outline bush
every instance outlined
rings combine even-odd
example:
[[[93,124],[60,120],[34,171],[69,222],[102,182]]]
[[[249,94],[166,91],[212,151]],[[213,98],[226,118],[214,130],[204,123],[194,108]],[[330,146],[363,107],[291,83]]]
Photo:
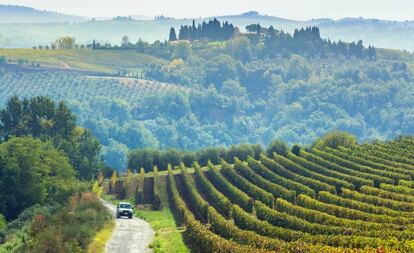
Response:
[[[273,140],[269,145],[266,151],[267,155],[270,157],[274,156],[273,155],[273,153],[276,153],[283,156],[286,156],[288,152],[288,147],[286,143],[282,140]]]
[[[139,177],[137,182],[136,195],[136,204],[143,204],[144,196],[144,188],[145,176],[145,172],[144,168],[141,168],[140,171]]]
[[[357,138],[349,133],[337,131],[333,132],[327,133],[325,136],[315,141],[316,142],[312,145],[315,147],[320,148],[328,147],[336,149],[340,146],[345,147],[352,147],[356,145],[357,143]]]
[[[67,205],[60,211],[53,215],[36,214],[29,229],[30,240],[25,247],[25,252],[54,252],[58,253],[62,252],[82,252],[86,250],[98,231],[102,229],[104,225],[112,219],[111,215],[108,211],[102,204],[100,200],[91,193],[88,192],[80,194],[74,194]]]
[[[1,213],[0,216],[0,230],[4,229],[6,226],[6,221],[3,215]]]
[[[153,186],[153,210],[160,210],[162,207],[161,201],[161,197],[159,181],[158,168],[155,166],[153,170],[153,179],[154,183]]]

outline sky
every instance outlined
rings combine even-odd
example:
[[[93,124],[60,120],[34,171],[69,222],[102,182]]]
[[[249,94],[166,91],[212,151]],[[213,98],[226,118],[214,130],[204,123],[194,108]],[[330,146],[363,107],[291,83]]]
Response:
[[[138,15],[150,17],[161,14],[177,18],[188,17],[215,16],[233,14],[239,14],[248,11],[255,10],[262,14],[302,20],[316,18],[332,18],[355,17],[376,18],[392,20],[414,20],[414,0],[0,0],[0,4],[22,5],[40,9],[91,17],[107,17],[133,15]]]

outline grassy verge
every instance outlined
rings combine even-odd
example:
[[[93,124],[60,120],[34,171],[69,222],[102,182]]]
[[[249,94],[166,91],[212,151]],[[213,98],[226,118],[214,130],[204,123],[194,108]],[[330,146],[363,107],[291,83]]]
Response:
[[[182,229],[178,228],[175,222],[173,214],[169,208],[165,208],[160,211],[152,211],[138,210],[135,212],[136,216],[147,221],[155,231],[155,236],[154,240],[150,246],[153,248],[154,252],[172,253],[175,252],[190,252],[190,251],[185,244],[182,235]]]
[[[107,223],[102,230],[98,232],[93,241],[90,245],[88,249],[88,253],[101,253],[105,252],[105,247],[107,243],[111,237],[113,230],[115,226],[115,221],[110,221],[112,222]]]

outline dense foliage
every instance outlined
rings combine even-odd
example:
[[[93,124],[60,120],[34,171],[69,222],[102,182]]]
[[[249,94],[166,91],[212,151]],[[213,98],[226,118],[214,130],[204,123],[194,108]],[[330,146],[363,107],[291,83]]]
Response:
[[[194,19],[192,25],[188,26],[188,25],[181,26],[178,37],[181,40],[190,40],[190,41],[202,39],[207,39],[217,41],[227,40],[233,37],[236,33],[236,29],[233,24],[229,24],[227,21],[222,24],[217,19],[213,19],[206,22],[199,23],[196,27],[195,21]]]
[[[245,160],[248,157],[259,157],[260,153],[264,153],[262,145],[257,144],[241,144],[237,145],[233,145],[228,148],[218,147],[220,148],[206,148],[195,152],[187,151],[180,151],[173,149],[162,151],[154,149],[140,149],[134,150],[129,153],[128,167],[138,171],[140,167],[148,171],[152,170],[155,165],[161,170],[167,170],[167,165],[170,164],[174,166],[177,166],[183,163],[187,166],[191,166],[194,162],[198,162],[201,166],[206,166],[209,161],[213,163],[219,163],[221,159],[223,159],[229,162],[234,162],[234,156]]]
[[[56,105],[51,99],[44,97],[35,97],[31,99],[23,99],[21,100],[17,97],[13,97],[8,101],[6,109],[0,110],[0,126],[1,140],[6,141],[13,137],[30,136],[51,142],[56,149],[64,152],[68,156],[70,164],[74,167],[78,174],[78,177],[84,179],[90,179],[97,175],[102,166],[99,158],[100,148],[100,144],[90,131],[76,126],[76,118],[67,106],[62,102]],[[30,149],[25,151],[29,154]]]
[[[23,209],[39,203],[56,202],[61,203],[70,197],[72,193],[78,190],[80,185],[75,178],[75,171],[66,156],[48,144],[29,137],[22,137],[20,138],[13,138],[4,143],[0,144],[0,213],[4,214],[7,219],[12,219],[17,217]]]

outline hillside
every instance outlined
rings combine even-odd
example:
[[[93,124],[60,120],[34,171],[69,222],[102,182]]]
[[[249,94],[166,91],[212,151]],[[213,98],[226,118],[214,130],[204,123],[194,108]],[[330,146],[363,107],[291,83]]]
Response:
[[[72,15],[67,15],[55,12],[45,11],[38,10],[33,8],[23,6],[7,5],[0,5],[0,23],[10,24],[11,23],[52,23],[75,22],[82,22],[86,20],[86,18]]]
[[[268,40],[263,32],[258,39],[244,35],[225,41],[218,42],[168,43],[131,43],[126,47],[108,47],[94,50],[90,49],[57,50],[37,49],[0,49],[0,56],[6,57],[0,72],[0,86],[3,105],[12,95],[32,97],[38,95],[50,96],[56,100],[67,100],[72,109],[76,112],[79,124],[92,130],[104,146],[103,153],[107,164],[119,169],[125,168],[128,150],[139,148],[150,148],[192,150],[208,147],[229,146],[240,143],[261,143],[266,146],[272,139],[282,138],[291,143],[310,143],[318,136],[336,129],[350,132],[362,140],[395,138],[399,134],[413,134],[412,118],[414,70],[412,54],[393,50],[384,50],[368,47],[364,42],[335,44],[321,38],[318,28],[297,30],[292,36],[282,32]]]
[[[0,56],[4,56],[15,64],[20,59],[27,61],[27,65],[30,67],[34,64],[40,64],[40,67],[49,68],[47,67],[65,70],[85,70],[93,72],[99,72],[110,75],[115,75],[119,72],[125,71],[129,73],[142,74],[144,67],[152,64],[164,62],[162,60],[151,55],[135,52],[117,51],[107,50],[103,51],[85,50],[43,50],[21,49],[6,49],[0,48]]]
[[[190,168],[181,165],[173,169],[168,165],[168,174],[158,172],[156,168],[145,176],[143,169],[139,175],[128,174],[118,179],[113,177],[106,187],[109,194],[134,201],[141,208],[146,208],[137,212],[146,218],[164,211],[157,210],[172,210],[176,215],[177,226],[185,226],[184,238],[189,238],[187,246],[192,249],[202,249],[213,252],[392,252],[411,252],[414,238],[412,225],[413,219],[413,187],[414,141],[412,137],[403,137],[394,141],[343,147],[330,144],[343,142],[325,137],[328,144],[307,149],[295,145],[291,152],[279,148],[276,152],[267,156],[263,154],[241,155],[230,164],[223,160],[218,164],[214,165],[210,163],[203,169],[196,163]],[[169,246],[163,233],[158,233],[156,237],[157,245],[161,251]],[[152,211],[148,211],[148,204],[152,205]],[[169,202],[161,199],[169,197]],[[156,229],[163,230],[162,226]]]
[[[192,19],[171,19],[149,20],[121,20],[115,19],[113,20],[87,21],[75,24],[52,23],[44,24],[0,24],[0,47],[21,47],[30,48],[34,46],[49,44],[59,36],[67,35],[74,36],[81,43],[90,43],[94,39],[101,42],[120,43],[121,36],[128,35],[134,42],[140,38],[146,41],[150,42],[167,39],[168,32],[171,27],[178,29],[181,25],[190,24]],[[277,29],[292,33],[294,29],[302,27],[316,25],[320,27],[324,38],[328,38],[332,40],[355,41],[361,39],[367,43],[382,48],[389,48],[414,51],[414,48],[411,42],[414,38],[414,26],[412,21],[402,22],[368,19],[354,19],[346,18],[338,20],[323,19],[304,21],[287,19],[263,15],[258,14],[254,12],[249,12],[244,14],[239,15],[216,17],[223,21],[227,21],[237,26],[243,31],[247,25],[260,23],[263,26],[267,27],[272,25]],[[207,17],[205,18],[195,18],[196,22],[206,21],[215,17]]]

